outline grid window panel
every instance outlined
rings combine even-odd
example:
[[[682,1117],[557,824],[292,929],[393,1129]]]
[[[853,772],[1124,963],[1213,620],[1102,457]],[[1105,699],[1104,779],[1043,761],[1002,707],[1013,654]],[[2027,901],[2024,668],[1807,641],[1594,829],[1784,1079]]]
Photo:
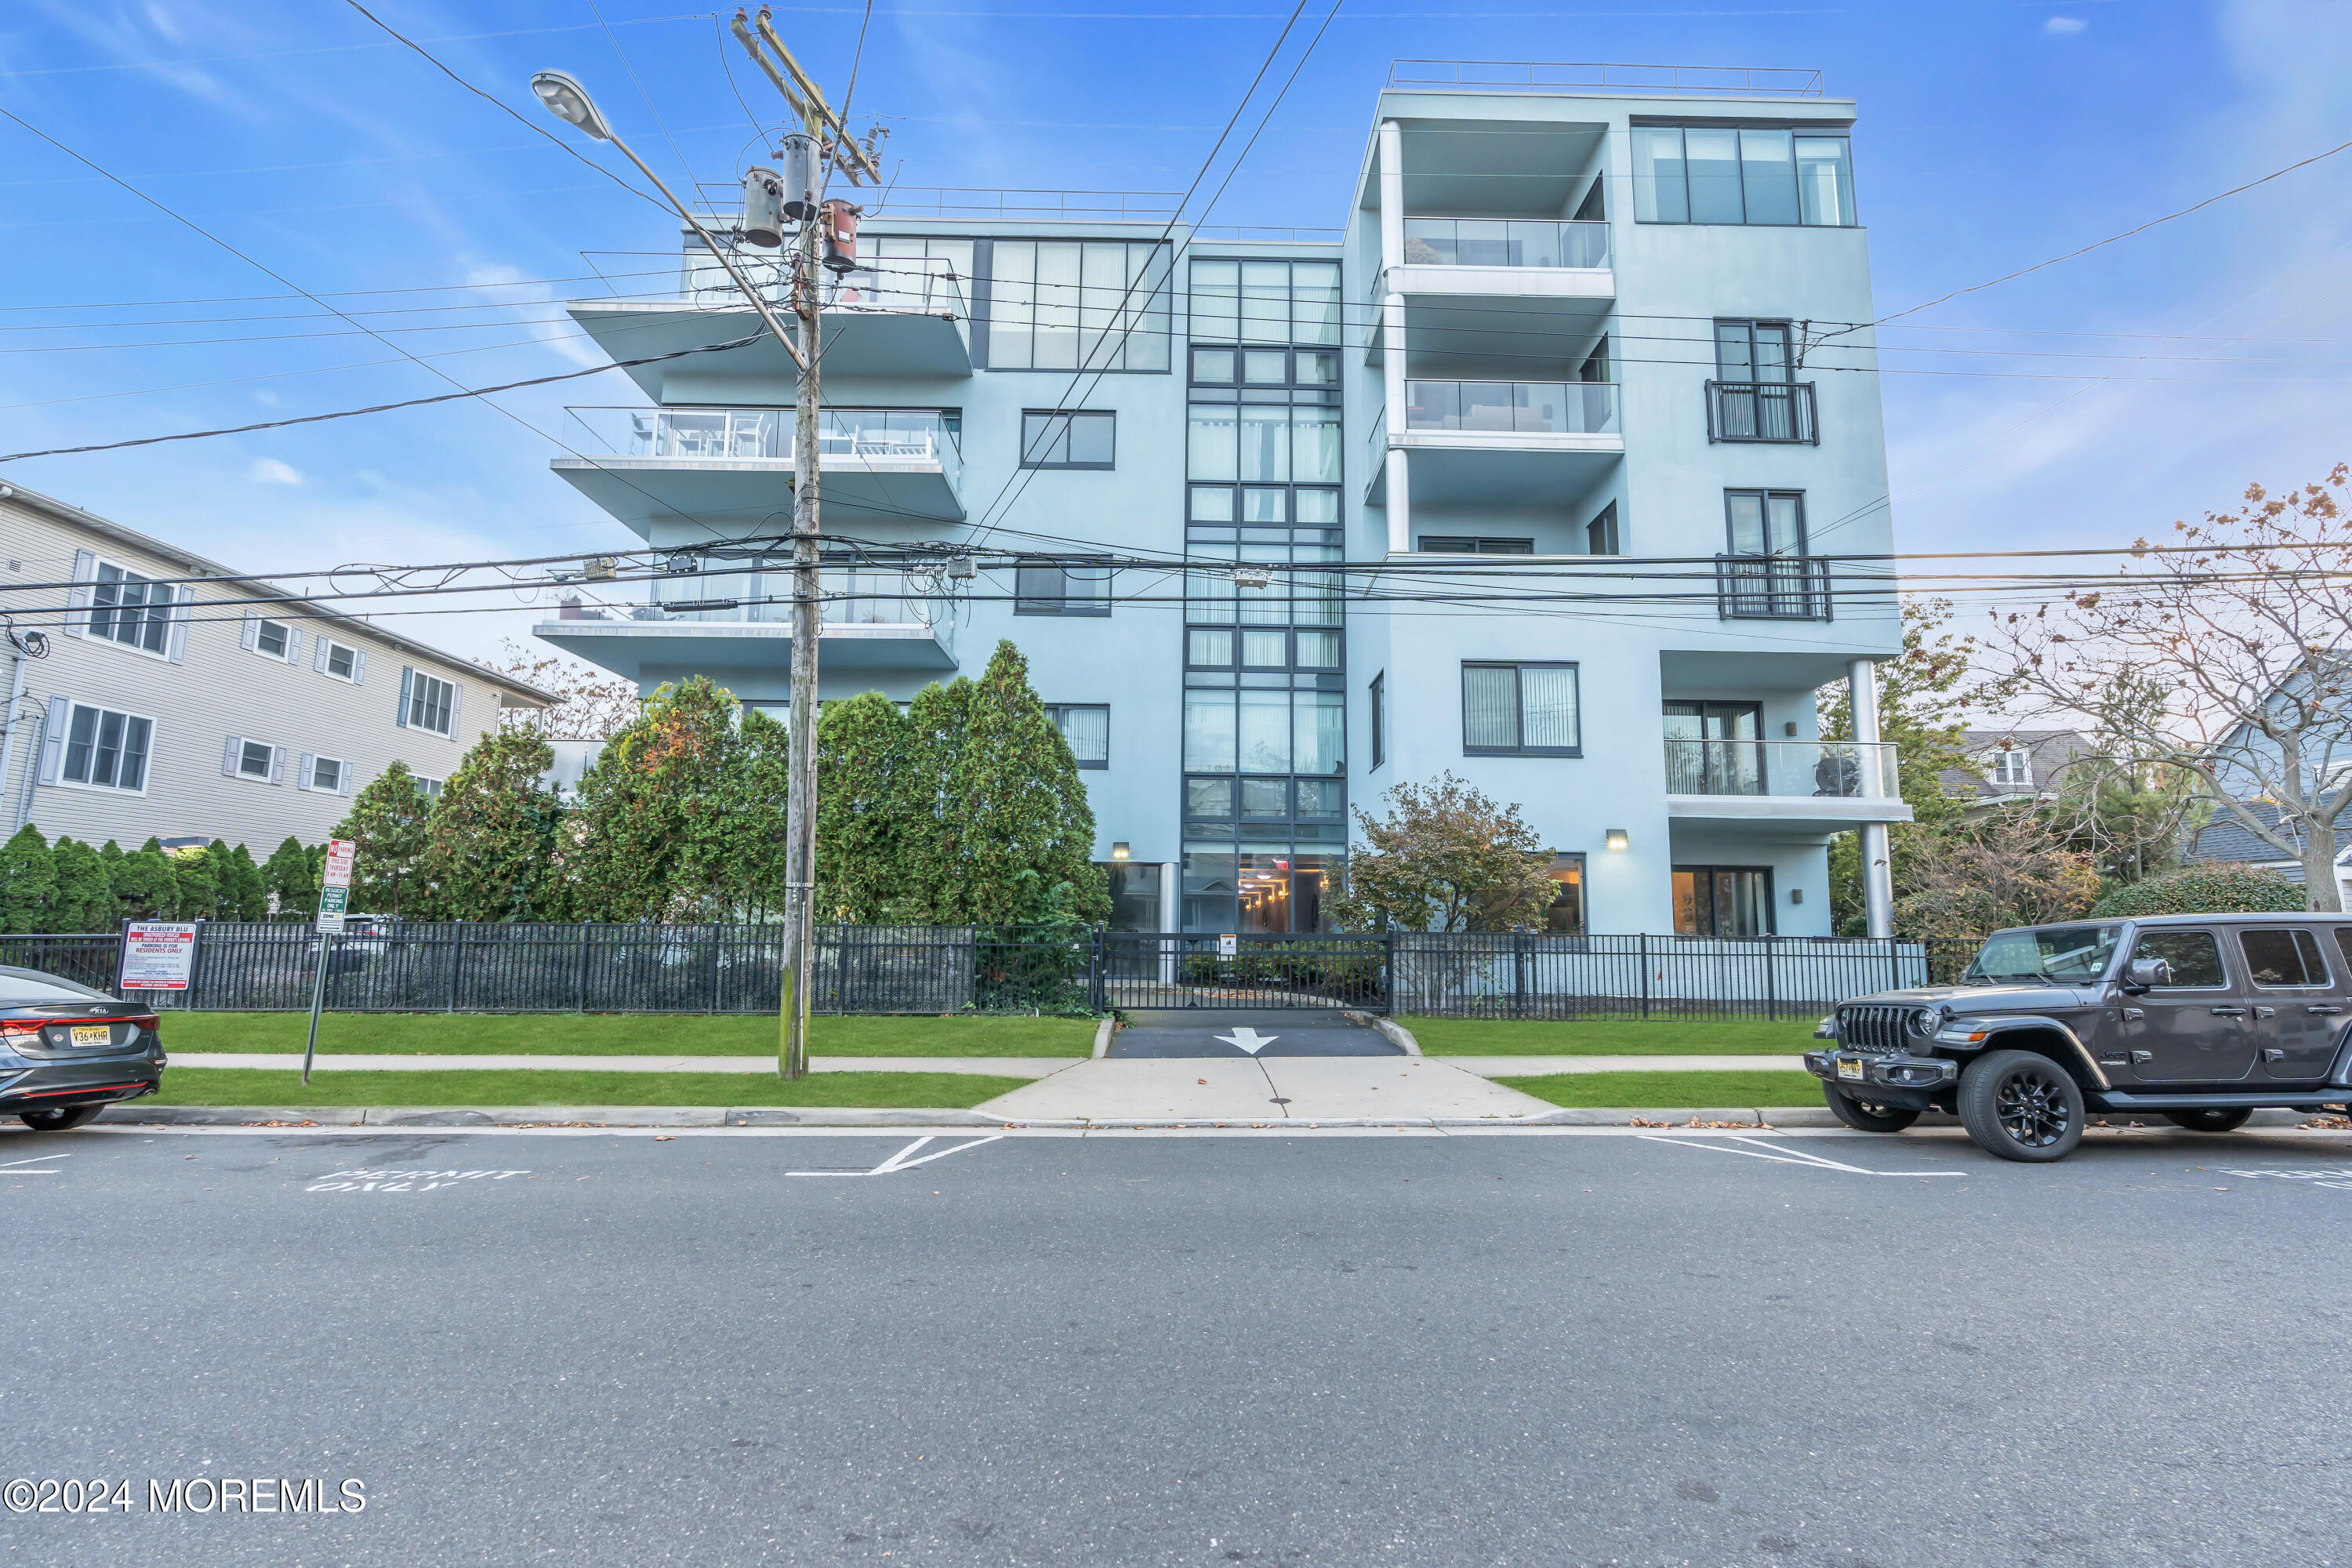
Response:
[[[143,790],[152,734],[152,721],[145,718],[75,703],[68,716],[61,773],[65,781],[88,786],[136,792]]]
[[[96,570],[88,629],[91,635],[146,652],[161,654],[166,650],[172,610],[178,598],[173,587],[110,563],[100,563]]]
[[[1115,439],[1115,414],[1106,411],[1034,411],[1024,414],[1021,466],[1029,468],[1110,468],[1114,467]]]
[[[1857,222],[1853,201],[1850,139],[1843,135],[1808,134],[1787,126],[1712,127],[1637,127],[1633,131],[1634,215],[1637,222],[1770,226],[1852,226]]]
[[[1577,755],[1580,747],[1577,667],[1572,664],[1465,663],[1463,667],[1464,742],[1465,752],[1476,754]]]
[[[987,367],[993,370],[1068,370],[1162,373],[1170,367],[1171,271],[1167,249],[1154,242],[999,240],[992,247]]]
[[[442,735],[449,734],[452,727],[455,692],[452,683],[425,674],[420,670],[415,673],[411,686],[409,726]]]
[[[1095,769],[1108,767],[1109,708],[1106,705],[1049,705],[1048,711],[1069,747],[1078,767]]]

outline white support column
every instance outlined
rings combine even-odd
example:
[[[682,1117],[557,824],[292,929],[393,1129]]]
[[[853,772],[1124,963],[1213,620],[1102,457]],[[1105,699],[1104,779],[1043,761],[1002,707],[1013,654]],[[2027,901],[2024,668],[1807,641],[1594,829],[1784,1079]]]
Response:
[[[1406,410],[1405,389],[1406,348],[1403,296],[1385,287],[1391,270],[1402,265],[1404,258],[1404,208],[1401,126],[1393,120],[1382,121],[1379,132],[1380,225],[1383,291],[1381,320],[1387,447],[1384,454],[1388,553],[1401,553],[1411,550],[1409,457],[1399,442]]]
[[[1879,765],[1876,747],[1881,740],[1878,720],[1878,699],[1874,662],[1867,658],[1855,658],[1849,665],[1849,689],[1853,737],[1858,745],[1873,748],[1857,757],[1864,797],[1883,797],[1884,771]],[[1885,823],[1863,823],[1859,833],[1867,935],[1875,938],[1892,937],[1892,893],[1889,833]]]

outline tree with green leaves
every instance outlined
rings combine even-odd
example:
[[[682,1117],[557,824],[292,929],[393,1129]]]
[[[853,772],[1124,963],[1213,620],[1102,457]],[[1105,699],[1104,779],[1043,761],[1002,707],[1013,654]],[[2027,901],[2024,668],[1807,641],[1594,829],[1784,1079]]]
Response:
[[[894,923],[907,914],[914,860],[935,820],[928,773],[918,775],[914,725],[894,702],[877,691],[825,706],[818,730],[817,910],[820,920],[865,924]]]
[[[56,894],[56,868],[47,838],[29,822],[0,847],[0,928],[13,934],[46,931]]]
[[[55,893],[46,929],[61,932],[101,932],[116,929],[115,900],[106,863],[96,850],[68,837],[61,837],[51,848],[55,875]]]
[[[424,870],[431,802],[420,793],[415,776],[404,763],[395,761],[357,795],[349,814],[335,828],[331,837],[355,845],[352,910],[411,918],[432,918],[432,886]]]
[[[115,918],[142,921],[173,918],[175,891],[172,859],[152,837],[140,850],[123,855],[110,865],[110,882],[115,903]]]
[[[259,869],[243,843],[231,848],[216,838],[210,847],[219,890],[216,918],[228,921],[256,921],[267,919],[267,888]]]
[[[205,847],[189,846],[168,851],[171,871],[171,918],[181,921],[218,919],[221,901],[220,865],[215,852]]]
[[[916,723],[919,741],[940,736],[930,750],[939,786],[939,812],[929,850],[917,860],[930,919],[938,924],[1008,923],[1049,909],[1066,910],[1089,924],[1107,921],[1111,910],[1106,877],[1091,858],[1096,826],[1073,754],[1029,682],[1026,660],[1013,642],[1001,641],[980,679],[954,682],[962,694],[940,706],[959,710],[960,731],[950,736]]]
[[[443,917],[471,921],[507,921],[566,919],[571,900],[554,849],[561,808],[554,794],[540,784],[553,762],[551,746],[537,728],[514,727],[486,731],[460,762],[427,820],[423,865]]]
[[[1395,928],[1418,931],[1496,931],[1541,925],[1556,891],[1543,839],[1520,817],[1517,805],[1503,805],[1449,773],[1425,784],[1402,783],[1384,794],[1389,815],[1378,820],[1360,805],[1355,814],[1365,842],[1350,849],[1345,889],[1326,903],[1332,921],[1341,930],[1374,931]]]
[[[289,836],[260,867],[266,891],[277,896],[279,915],[314,915],[320,881],[309,850],[293,836]]]
[[[558,843],[583,918],[610,921],[694,921],[729,919],[782,900],[784,808],[789,779],[784,728],[760,711],[743,711],[731,695],[703,676],[658,689],[632,721],[606,744],[578,786],[579,804],[562,824]]]

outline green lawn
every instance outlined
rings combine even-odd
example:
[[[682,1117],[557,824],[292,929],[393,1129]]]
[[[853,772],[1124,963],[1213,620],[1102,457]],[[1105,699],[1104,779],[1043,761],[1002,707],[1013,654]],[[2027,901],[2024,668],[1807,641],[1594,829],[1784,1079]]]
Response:
[[[1411,1016],[1400,1019],[1430,1055],[1508,1056],[1531,1055],[1795,1055],[1811,1047],[1815,1018],[1774,1023],[1754,1020],[1720,1021],[1603,1020],[1568,1022],[1496,1020]]]
[[[774,1056],[780,1044],[775,1017],[695,1015],[329,1014],[320,1023],[320,1054],[455,1054]],[[810,1021],[811,1054],[833,1056],[1087,1057],[1096,1027],[1093,1019],[1012,1016],[819,1016]],[[308,1028],[307,1013],[169,1012],[161,1029],[167,1052],[301,1052]]]
[[[1661,1108],[1816,1106],[1823,1104],[1819,1080],[1803,1072],[1746,1071],[1738,1072],[1616,1072],[1496,1079],[1498,1082],[1562,1107]]]
[[[167,1068],[161,1094],[127,1107],[132,1115],[141,1104],[328,1107],[332,1106],[423,1107],[626,1106],[806,1107],[965,1109],[1024,1085],[1026,1079],[942,1073],[825,1073],[789,1083],[772,1075],[721,1073],[556,1072],[480,1070],[398,1072],[341,1071],[317,1073],[307,1087],[297,1071]]]

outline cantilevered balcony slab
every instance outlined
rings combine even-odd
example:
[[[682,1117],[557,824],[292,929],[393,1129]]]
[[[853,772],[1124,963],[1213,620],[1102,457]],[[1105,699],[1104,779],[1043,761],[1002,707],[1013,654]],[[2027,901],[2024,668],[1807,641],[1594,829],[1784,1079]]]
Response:
[[[1667,814],[1671,821],[1738,827],[1750,836],[1812,838],[1871,823],[1891,824],[1913,820],[1912,807],[1900,798],[1895,747],[1891,744],[1816,740],[1775,741],[1670,734],[1664,741]],[[1699,719],[1669,715],[1669,725],[1697,726]]]
[[[1407,423],[1398,431],[1385,410],[1375,421],[1367,453],[1368,502],[1384,504],[1386,479],[1385,448],[1391,445],[1408,450],[1414,501],[1450,504],[1521,504],[1580,492],[1624,455],[1616,385],[1606,383],[1453,382],[1413,379],[1407,381]]]
[[[793,636],[789,623],[729,621],[563,619],[539,623],[532,628],[534,637],[643,687],[699,672],[725,685],[730,671],[772,680],[789,672]],[[826,626],[822,630],[820,659],[826,671],[946,671],[957,667],[949,640],[940,629],[921,624]]]

